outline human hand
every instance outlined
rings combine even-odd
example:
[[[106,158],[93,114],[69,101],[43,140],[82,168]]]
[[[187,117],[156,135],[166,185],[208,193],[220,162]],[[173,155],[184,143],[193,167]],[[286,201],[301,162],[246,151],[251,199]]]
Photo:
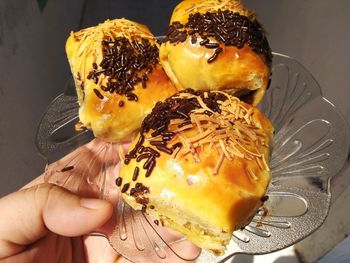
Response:
[[[85,250],[82,236],[103,225],[112,216],[113,208],[109,202],[97,199],[81,198],[62,188],[51,184],[40,184],[11,194],[0,199],[0,209],[2,212],[0,219],[0,259],[5,259],[6,262],[86,262]]]
[[[6,257],[5,262],[107,262],[130,262],[115,251],[109,243],[108,239],[101,236],[92,236],[87,234],[97,229],[105,233],[112,231],[108,226],[112,222],[103,226],[111,216],[112,210],[110,203],[116,204],[120,196],[114,182],[119,173],[119,157],[114,154],[117,147],[106,144],[96,139],[91,142],[77,149],[57,162],[51,164],[43,175],[31,182],[20,191],[0,199],[0,211],[6,211],[0,220],[0,248],[7,248],[7,255],[0,250],[0,260]],[[91,210],[80,206],[81,196],[88,197],[98,197],[102,188],[104,188],[105,197],[109,202],[103,200],[102,213],[99,209]],[[30,198],[24,193],[33,191],[36,195],[40,191],[54,206],[48,206],[44,200],[40,211],[39,205],[33,205],[36,201]],[[176,245],[189,257],[197,255],[198,249],[187,242],[183,242]],[[181,263],[186,262],[169,252],[168,262]],[[56,222],[53,228],[46,224],[44,213],[52,222]],[[36,225],[41,226],[40,232],[33,233],[35,229],[29,225],[34,225],[36,219]],[[52,182],[70,190],[70,192],[59,187],[48,184],[41,184],[45,182]],[[12,237],[19,235],[16,231],[20,231],[22,239],[17,239],[17,244]],[[174,236],[163,229],[163,237]],[[35,217],[28,217],[26,213],[36,213]],[[55,214],[53,210],[47,211],[48,207],[58,209]],[[124,149],[128,149],[128,144],[122,144]],[[70,226],[72,233],[60,232],[69,230]],[[68,251],[68,259],[63,255]],[[46,193],[53,191],[55,196]],[[101,182],[105,182],[105,186],[101,187]],[[65,168],[74,166],[73,170]],[[16,201],[23,206],[15,205]],[[56,191],[46,190],[47,187]],[[5,232],[8,227],[6,225],[12,226]],[[100,172],[105,168],[105,173]],[[31,232],[26,233],[27,229]]]

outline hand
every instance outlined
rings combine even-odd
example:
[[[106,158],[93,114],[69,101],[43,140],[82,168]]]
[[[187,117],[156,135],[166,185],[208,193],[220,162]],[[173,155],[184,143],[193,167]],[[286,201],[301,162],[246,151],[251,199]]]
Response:
[[[113,207],[109,202],[97,199],[81,198],[60,187],[49,184],[41,184],[36,186],[13,193],[0,199],[0,210],[3,214],[0,218],[0,259],[5,259],[9,262],[86,262],[83,240],[82,236],[103,225],[112,215]]]
[[[119,159],[114,153],[117,146],[113,146],[114,150],[96,139],[91,142],[77,149],[60,160],[50,165],[44,175],[37,178],[19,191],[0,199],[0,208],[2,212],[0,219],[0,260],[6,258],[5,262],[101,262],[105,263],[116,262],[130,262],[115,251],[105,237],[85,235],[99,228],[105,230],[108,224],[104,225],[112,215],[112,205],[117,203],[119,196],[118,190],[114,182],[119,173]],[[198,249],[187,242],[181,242],[176,246],[188,256],[197,255]],[[109,202],[90,198],[99,196],[101,187],[100,182],[105,182],[106,197]],[[180,263],[187,262],[180,259],[170,252],[168,262]],[[103,165],[107,169],[105,180],[101,178],[102,174],[100,172]],[[42,184],[45,180],[65,187],[63,188],[49,184]],[[87,207],[83,203],[101,205],[98,207]],[[163,230],[164,237],[174,235]],[[128,144],[122,144],[124,149],[128,148]],[[75,169],[64,169],[73,165]]]

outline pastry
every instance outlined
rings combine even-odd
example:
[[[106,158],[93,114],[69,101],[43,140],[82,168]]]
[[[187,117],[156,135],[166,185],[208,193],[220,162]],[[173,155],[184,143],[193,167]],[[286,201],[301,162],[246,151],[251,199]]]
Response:
[[[182,233],[195,244],[216,254],[223,254],[226,246],[231,239],[233,231],[242,228],[248,224],[262,203],[271,175],[268,165],[273,128],[269,120],[256,108],[241,101],[236,97],[220,91],[204,91],[184,90],[162,102],[158,102],[152,111],[143,121],[139,135],[135,138],[128,153],[121,157],[124,163],[116,183],[120,190],[125,201],[135,209],[145,211],[163,225]]]
[[[160,61],[167,73],[178,89],[184,89],[191,88],[195,90],[224,90],[239,97],[250,104],[257,105],[263,97],[269,82],[272,54],[264,31],[254,14],[245,8],[239,0],[184,0],[174,9],[167,34],[160,49]]]
[[[84,29],[77,32],[72,32],[66,43],[66,51],[76,86],[80,108],[79,115],[82,125],[92,130],[95,136],[108,142],[117,142],[129,140],[134,132],[138,130],[144,117],[151,111],[157,101],[163,100],[176,92],[176,90],[159,63],[158,47],[154,37],[146,26],[125,19],[107,20],[107,21],[94,27]]]

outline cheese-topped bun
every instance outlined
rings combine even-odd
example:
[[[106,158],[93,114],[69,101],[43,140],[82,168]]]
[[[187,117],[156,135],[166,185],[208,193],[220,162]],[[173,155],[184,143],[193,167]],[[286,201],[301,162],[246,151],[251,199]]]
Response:
[[[164,102],[159,102],[143,122],[139,136],[135,139],[128,153],[123,157],[124,163],[116,183],[121,190],[123,199],[135,209],[142,209],[164,225],[180,232],[200,247],[211,251],[216,254],[222,254],[231,238],[233,231],[248,224],[261,204],[269,183],[271,175],[268,165],[271,139],[273,131],[270,121],[256,108],[239,100],[238,98],[219,91],[205,92],[201,91],[185,90],[171,97]]]
[[[108,20],[97,26],[81,30],[77,32],[72,32],[66,43],[66,51],[75,82],[80,106],[79,114],[81,123],[86,127],[92,130],[95,136],[109,142],[117,142],[129,139],[134,131],[139,129],[143,119],[151,110],[157,101],[163,100],[176,92],[176,90],[159,63],[159,51],[153,35],[146,26],[125,19]]]
[[[169,28],[160,50],[160,61],[168,75],[179,89],[191,88],[197,90],[224,90],[239,97],[245,101],[254,105],[258,104],[263,97],[269,81],[272,54],[263,29],[253,13],[244,8],[240,0],[183,0],[175,9],[172,15]]]

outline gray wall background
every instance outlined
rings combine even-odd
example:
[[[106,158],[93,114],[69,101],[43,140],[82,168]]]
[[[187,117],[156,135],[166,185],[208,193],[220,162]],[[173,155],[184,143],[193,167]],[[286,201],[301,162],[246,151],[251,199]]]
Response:
[[[36,128],[45,109],[52,99],[64,90],[64,85],[70,74],[64,50],[65,41],[70,31],[80,27],[90,26],[109,18],[126,17],[149,25],[155,34],[164,34],[172,9],[180,1],[148,0],[73,0],[48,0],[44,11],[40,12],[37,1],[13,0],[0,0],[0,161],[1,171],[0,196],[15,190],[42,173],[45,163],[37,153],[34,143]],[[267,0],[261,1],[245,0],[246,5],[257,12],[259,18],[269,33],[269,39],[273,50],[296,58],[309,69],[321,85],[324,95],[336,105],[344,115],[349,115],[350,106],[349,102],[350,34],[350,1],[344,0],[331,1],[323,0]]]
[[[1,171],[0,196],[15,190],[42,173],[45,163],[37,153],[34,143],[35,134],[38,123],[49,102],[62,91],[69,73],[64,50],[65,40],[70,31],[78,28],[83,4],[82,0],[49,0],[43,12],[40,12],[37,1],[33,0],[0,0],[0,163]]]

